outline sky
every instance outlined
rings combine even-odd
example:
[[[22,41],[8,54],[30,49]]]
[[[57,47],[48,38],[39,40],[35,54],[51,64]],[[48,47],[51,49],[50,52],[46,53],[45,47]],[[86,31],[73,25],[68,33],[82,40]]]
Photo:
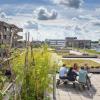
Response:
[[[23,33],[18,33],[24,37],[26,32],[30,32],[30,41],[33,37],[34,40],[56,39],[65,39],[65,37],[78,37],[78,39],[90,39],[94,41],[100,39],[100,0],[0,0],[0,20],[3,21],[13,24],[14,24],[22,28],[23,28]]]

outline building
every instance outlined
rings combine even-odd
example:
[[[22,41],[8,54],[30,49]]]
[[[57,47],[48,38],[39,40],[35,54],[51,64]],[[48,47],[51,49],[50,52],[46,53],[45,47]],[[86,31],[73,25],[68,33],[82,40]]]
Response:
[[[18,27],[12,24],[9,24],[5,22],[0,21],[0,44],[10,44],[11,40],[11,36],[12,38],[12,42],[13,40],[12,45],[14,45],[14,43],[18,41],[18,40],[24,38],[16,33],[21,32],[24,30],[22,28],[18,28]]]
[[[99,43],[98,41],[92,41],[91,44],[91,48],[94,49],[98,47]]]
[[[13,47],[17,45],[18,40],[24,38],[23,37],[17,34],[18,32],[22,32],[23,30],[22,28],[17,27],[16,25],[13,24],[8,24],[9,23],[3,22],[3,21],[0,21],[0,46],[5,44],[5,45],[8,45],[12,47],[13,46]],[[4,51],[2,50],[5,53]],[[1,51],[1,50],[0,51]],[[1,52],[0,53],[1,53]],[[1,54],[0,55],[1,55]]]
[[[90,49],[91,47],[91,40],[78,40],[77,37],[66,37],[65,42],[66,40],[65,45],[67,47],[79,48],[83,48],[81,49],[85,48]]]
[[[61,39],[46,39],[45,41],[50,47],[59,48],[64,48],[65,46],[65,40]]]
[[[98,52],[100,52],[100,41],[99,40],[97,41],[92,41],[91,44],[91,49],[96,50]]]
[[[31,43],[34,48],[37,47],[35,48],[40,47],[41,47],[41,46],[43,43],[43,41],[35,41],[35,40],[31,42]]]
[[[24,40],[17,40],[19,41],[15,42],[14,47],[19,48],[25,48],[26,46],[26,41]]]

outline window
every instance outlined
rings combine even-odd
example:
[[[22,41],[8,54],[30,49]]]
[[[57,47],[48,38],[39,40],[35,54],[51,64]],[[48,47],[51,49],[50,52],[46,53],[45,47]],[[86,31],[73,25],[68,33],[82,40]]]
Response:
[[[5,35],[3,35],[3,37],[5,40],[7,36]]]
[[[7,29],[4,25],[4,30],[6,33]]]

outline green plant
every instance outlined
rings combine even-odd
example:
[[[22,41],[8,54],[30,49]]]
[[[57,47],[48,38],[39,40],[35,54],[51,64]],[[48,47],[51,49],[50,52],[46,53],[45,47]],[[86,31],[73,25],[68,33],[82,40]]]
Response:
[[[1,90],[0,93],[0,100],[4,99],[3,98]]]
[[[28,49],[27,62],[26,64],[26,60],[25,58],[26,56],[24,52],[23,54],[18,56],[14,59],[12,61],[13,66],[12,69],[13,67],[13,72],[15,77],[18,77],[15,82],[17,86],[21,84],[21,91],[20,93],[22,100],[44,100],[45,96],[44,95],[47,91],[50,92],[51,90],[50,85],[52,81],[50,73],[55,71],[54,67],[56,68],[57,65],[54,58],[52,57],[52,53],[49,52],[47,46],[44,46],[35,50]]]

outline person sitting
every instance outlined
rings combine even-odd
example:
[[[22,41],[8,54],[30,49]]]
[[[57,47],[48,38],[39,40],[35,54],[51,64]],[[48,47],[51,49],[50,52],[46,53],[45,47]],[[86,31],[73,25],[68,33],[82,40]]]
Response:
[[[76,76],[77,76],[79,75],[75,72],[74,72],[72,67],[70,67],[70,68],[67,75],[67,79],[70,81],[75,81],[76,80]]]
[[[74,71],[73,72],[73,68],[71,67],[68,72],[67,77],[67,78],[69,81],[75,81],[77,76],[79,75]],[[75,83],[73,82],[73,86],[75,89]]]
[[[80,71],[79,72],[79,80],[77,80],[81,83],[85,83],[86,85],[88,81],[90,86],[91,86],[91,81],[88,75],[87,69],[86,71],[84,67],[85,66],[82,66]]]
[[[88,64],[84,64],[85,71],[86,70],[89,74],[90,70],[90,66],[89,68]]]
[[[66,79],[67,78],[67,74],[68,70],[66,66],[66,64],[62,64],[64,65],[60,68],[59,77],[61,79]]]
[[[78,78],[79,83],[80,83],[84,84],[82,85],[84,89],[86,84],[87,86],[88,90],[90,85],[91,87],[91,82],[89,76],[88,78],[88,74],[84,67],[85,66],[82,66],[80,71],[79,72],[79,80]]]
[[[78,64],[76,63],[74,63],[73,67],[73,71],[77,73],[79,71],[78,68]]]
[[[88,64],[84,64],[84,68],[87,72],[87,78],[90,84],[90,86],[92,86],[91,83],[90,77],[88,75],[90,72],[90,66],[89,68]]]
[[[78,81],[81,83],[86,83],[87,77],[87,72],[84,68],[84,66],[82,66],[79,72],[79,77]]]

